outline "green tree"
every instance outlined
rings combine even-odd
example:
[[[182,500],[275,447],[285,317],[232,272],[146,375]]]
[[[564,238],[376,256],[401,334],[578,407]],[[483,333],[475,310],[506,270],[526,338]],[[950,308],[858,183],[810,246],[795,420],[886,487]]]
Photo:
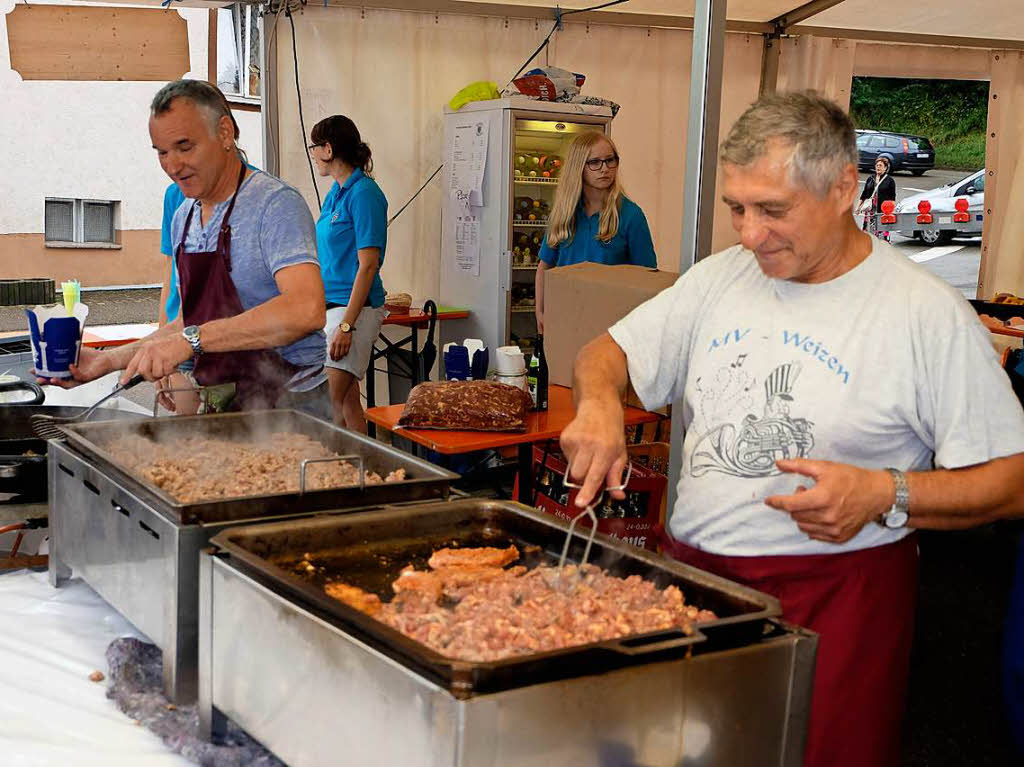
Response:
[[[982,81],[902,79],[857,77],[852,80],[850,113],[857,128],[922,135],[930,139],[936,150],[936,166],[941,167],[975,171],[985,165],[985,139],[989,84]]]

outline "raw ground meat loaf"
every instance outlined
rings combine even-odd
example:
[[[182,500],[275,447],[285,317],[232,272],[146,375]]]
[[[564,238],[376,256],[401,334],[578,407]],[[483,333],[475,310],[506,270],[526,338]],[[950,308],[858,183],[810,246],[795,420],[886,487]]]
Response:
[[[398,424],[408,428],[496,431],[526,431],[526,419],[531,404],[530,395],[518,388],[502,383],[487,381],[445,381],[419,384],[411,392]]]

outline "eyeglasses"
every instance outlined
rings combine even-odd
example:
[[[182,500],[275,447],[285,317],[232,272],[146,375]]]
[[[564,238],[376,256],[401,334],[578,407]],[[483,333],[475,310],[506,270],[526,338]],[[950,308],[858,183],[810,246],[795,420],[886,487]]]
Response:
[[[310,151],[318,147],[324,146],[323,142],[319,143],[317,143],[311,144],[307,146],[307,150]]]
[[[610,169],[616,169],[619,163],[619,157],[616,155],[604,159],[596,158],[587,160],[585,164],[591,171],[599,171],[603,165],[608,167]]]

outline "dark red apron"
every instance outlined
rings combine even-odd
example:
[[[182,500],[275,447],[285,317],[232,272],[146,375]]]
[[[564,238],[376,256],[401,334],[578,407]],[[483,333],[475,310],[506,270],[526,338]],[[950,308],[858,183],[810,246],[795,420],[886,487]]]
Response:
[[[917,536],[909,535],[898,542],[867,549],[834,554],[774,556],[722,556],[692,548],[666,535],[663,541],[667,555],[780,598],[785,619],[820,633],[811,712],[804,767],[897,767],[900,763],[900,730],[903,718],[913,636],[918,574]]]
[[[235,191],[223,218],[215,251],[186,253],[185,244],[196,203],[190,207],[175,257],[180,282],[181,312],[185,327],[240,315],[244,309],[230,275],[232,267],[230,258],[231,230],[229,222],[246,170],[243,163]],[[243,410],[273,408],[285,390],[285,385],[301,368],[288,362],[276,351],[266,349],[202,354],[195,358],[194,378],[202,386],[235,383],[236,391],[232,409]]]

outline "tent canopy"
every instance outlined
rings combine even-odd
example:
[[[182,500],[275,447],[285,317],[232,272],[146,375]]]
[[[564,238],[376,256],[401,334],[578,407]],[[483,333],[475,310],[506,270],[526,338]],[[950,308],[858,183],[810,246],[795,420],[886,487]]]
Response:
[[[972,45],[988,48],[1012,48],[1024,43],[1024,4],[1018,0],[936,0],[926,3],[880,5],[877,0],[813,0],[803,3],[798,0],[729,0],[727,12],[729,30],[761,33],[784,32],[795,34],[911,42],[915,40],[934,43],[936,38],[952,38],[949,44]],[[482,15],[505,15],[532,18],[555,18],[555,6],[547,0],[331,0],[328,5]],[[695,0],[629,0],[605,9],[573,15],[573,21],[692,28]],[[598,3],[575,1],[559,5],[562,12],[589,7]]]

